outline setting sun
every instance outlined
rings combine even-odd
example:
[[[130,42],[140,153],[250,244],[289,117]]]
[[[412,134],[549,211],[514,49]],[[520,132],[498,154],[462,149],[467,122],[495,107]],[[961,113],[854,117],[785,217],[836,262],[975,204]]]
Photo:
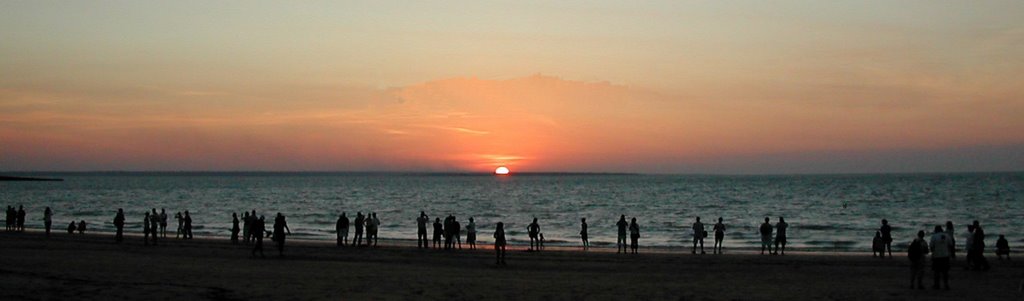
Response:
[[[510,171],[507,167],[503,166],[499,166],[501,167],[496,168],[494,172],[497,175],[507,175],[511,172]]]

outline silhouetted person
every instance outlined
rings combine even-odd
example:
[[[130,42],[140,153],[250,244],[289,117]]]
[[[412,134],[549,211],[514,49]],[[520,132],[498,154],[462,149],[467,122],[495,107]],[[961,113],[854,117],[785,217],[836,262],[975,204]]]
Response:
[[[164,208],[161,208],[161,211],[159,215],[159,219],[160,233],[161,237],[166,238],[166,229],[168,225],[168,216]]]
[[[249,215],[251,222],[252,226],[250,226],[249,238],[249,241],[253,241],[257,235],[257,234],[262,235],[264,234],[262,232],[258,233],[254,230],[252,228],[259,219],[256,213],[256,209],[252,209]],[[265,226],[264,229],[265,231]]]
[[[469,222],[466,227],[467,233],[467,243],[469,244],[469,248],[471,249],[475,249],[476,245],[476,225],[473,217],[469,217]]]
[[[427,224],[429,221],[429,217],[425,214],[422,210],[421,213],[416,219],[417,227],[417,248],[429,248],[429,241],[427,235]]]
[[[538,219],[534,218],[532,223],[528,225],[528,235],[530,239],[530,250],[534,250],[539,247],[539,239],[538,235],[540,232],[540,227],[538,223]]]
[[[700,246],[701,254],[706,254],[703,248],[704,246],[704,239],[706,236],[706,231],[704,226],[700,219],[700,217],[696,217],[696,221],[692,224],[693,236],[693,241],[692,254],[696,254],[698,243]]]
[[[252,224],[251,234],[253,235],[254,247],[251,253],[254,257],[257,251],[259,251],[261,257],[265,257],[263,250],[263,242],[265,227],[265,221],[264,216],[260,216],[259,220],[254,220]]]
[[[635,216],[631,221],[629,228],[631,245],[632,253],[637,255],[638,245],[638,241],[640,237],[639,227],[636,221]]]
[[[785,246],[787,242],[787,233],[788,223],[785,222],[784,218],[780,216],[779,221],[776,226],[777,231],[775,242],[775,254],[779,254],[784,255],[785,250]],[[781,243],[781,249],[779,248]]]
[[[719,217],[717,223],[713,226],[713,230],[715,234],[713,250],[715,254],[722,254],[722,246],[724,238],[726,228],[723,222],[723,218]]]
[[[581,218],[581,227],[580,234],[582,242],[582,246],[584,250],[588,250],[589,248],[588,233],[588,226],[586,220],[586,218]]]
[[[458,249],[461,249],[461,225],[454,216],[452,220],[453,232],[454,242],[458,244]]]
[[[956,260],[956,242],[954,230],[954,225],[951,221],[947,221],[945,225],[946,226],[945,231],[947,235],[950,240],[950,246],[949,257],[951,261]]]
[[[345,215],[345,212],[342,212],[338,219],[336,223],[337,246],[344,246],[347,242],[348,230],[348,226],[349,221]]]
[[[362,212],[357,212],[357,216],[355,217],[354,222],[355,233],[353,238],[353,242],[354,246],[361,246],[363,237],[363,230],[364,226],[365,218],[361,213]]]
[[[545,240],[543,232],[539,233],[538,232],[539,240],[539,245],[538,249],[541,250],[545,249],[544,248],[544,244]]]
[[[86,222],[83,220],[81,220],[78,225],[77,231],[78,229],[79,234],[84,234],[86,230]]]
[[[770,255],[772,252],[772,237],[773,227],[769,222],[770,220],[767,216],[764,223],[760,225],[759,231],[761,238],[761,253],[763,256],[766,247]]]
[[[1003,260],[1003,255],[1005,255],[1007,260],[1011,259],[1010,258],[1010,248],[1007,240],[1006,240],[1004,235],[1000,235],[996,243],[996,250],[995,252],[999,260]]]
[[[507,244],[504,229],[504,225],[502,222],[498,222],[493,236],[495,240],[496,260],[496,264],[501,265],[506,265],[505,259],[506,247]]]
[[[973,221],[974,230],[972,246],[974,252],[974,256],[975,268],[983,270],[990,270],[990,266],[987,260],[984,256],[985,244],[985,233],[978,220]]]
[[[50,207],[47,206],[44,211],[44,215],[43,219],[44,223],[46,236],[49,237],[50,235],[52,223],[52,217],[53,213]]]
[[[155,209],[153,210],[154,214],[150,215],[149,219],[147,221],[143,221],[150,223],[152,241],[154,245],[158,245],[157,244],[159,233],[159,215],[155,213]]]
[[[285,217],[280,211],[275,219],[273,239],[277,244],[279,252],[279,257],[283,257],[283,251],[286,238],[286,234],[290,234],[290,229],[287,224]]]
[[[192,225],[192,219],[188,210],[186,210],[184,216],[184,230],[186,239],[191,239],[193,238]]]
[[[378,238],[378,233],[380,222],[375,212],[373,212],[368,216],[367,223],[367,229],[368,234],[367,241],[367,245],[370,245],[370,239],[372,239],[372,246],[375,247],[377,246]]]
[[[119,208],[113,220],[113,223],[115,227],[116,232],[115,236],[115,240],[119,243],[123,241],[123,234],[125,219],[124,213],[122,208]]]
[[[76,223],[73,221],[71,221],[67,229],[68,234],[72,234],[77,230]]]
[[[19,209],[17,213],[17,227],[19,232],[24,232],[25,228],[26,212],[21,204],[20,206],[19,204]]]
[[[252,219],[247,211],[245,211],[244,213],[243,211],[242,224],[243,224],[242,231],[243,235],[243,240],[245,244],[248,244],[250,240],[250,235],[252,224]]]
[[[908,257],[911,263],[911,279],[910,286],[912,290],[915,286],[915,282],[918,289],[924,289],[923,282],[923,277],[925,265],[925,255],[929,253],[929,248],[928,244],[924,239],[925,231],[919,231],[916,238],[911,243],[908,247]],[[877,237],[881,239],[880,232]]]
[[[932,265],[934,280],[933,289],[939,289],[939,285],[940,279],[942,279],[946,290],[950,288],[948,283],[949,277],[950,262],[949,257],[949,245],[951,244],[951,240],[948,235],[943,230],[941,226],[936,226],[930,242],[932,257]]]
[[[442,224],[443,226],[444,245],[444,249],[447,250],[453,248],[453,234],[454,236],[453,226],[454,216],[450,215],[445,218]]]
[[[876,234],[872,240],[872,257],[877,257],[880,255],[883,259],[885,256],[885,247],[881,232],[876,230]]]
[[[880,229],[881,237],[884,248],[888,252],[890,259],[892,255],[891,248],[891,244],[893,240],[891,233],[892,229],[887,220],[882,218],[882,225]],[[885,257],[884,252],[880,257]]]
[[[435,249],[440,248],[441,241],[443,233],[443,226],[441,222],[440,218],[435,218],[435,222],[433,224],[433,245]]]
[[[175,219],[177,220],[178,225],[176,233],[176,238],[180,238],[184,233],[184,218],[181,212],[177,212],[175,215]]]
[[[617,253],[622,253],[627,252],[626,245],[626,239],[628,223],[626,220],[624,215],[620,215],[620,220],[616,223],[618,235],[617,238]]]
[[[232,228],[230,229],[231,233],[231,240],[232,244],[238,244],[239,238],[239,232],[241,231],[240,226],[240,222],[236,213],[232,212]]]
[[[11,206],[7,206],[5,212],[5,231],[11,231],[15,228],[16,218],[16,211]]]

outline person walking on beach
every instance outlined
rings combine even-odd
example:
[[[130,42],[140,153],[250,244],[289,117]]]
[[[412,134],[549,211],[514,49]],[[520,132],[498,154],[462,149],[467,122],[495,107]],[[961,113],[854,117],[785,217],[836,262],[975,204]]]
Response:
[[[144,241],[144,245],[149,245],[150,237],[152,230],[149,222],[150,218],[150,214],[149,212],[145,212],[143,220]]]
[[[696,254],[698,242],[701,250],[701,254],[706,254],[704,250],[704,239],[706,236],[706,231],[704,226],[700,219],[700,217],[696,217],[696,222],[692,224],[693,236],[693,241],[692,254]]]
[[[252,224],[251,234],[253,235],[254,247],[251,253],[254,258],[258,250],[261,257],[265,257],[263,250],[263,233],[265,230],[264,216],[260,216],[259,220],[254,220]]]
[[[494,244],[496,252],[496,265],[506,265],[505,259],[506,251],[506,246],[507,244],[504,229],[504,225],[502,222],[498,222],[493,236],[495,240]]]
[[[180,238],[184,234],[183,229],[184,231],[184,218],[181,212],[177,212],[175,215],[175,219],[177,220],[178,225],[176,233],[176,238]]]
[[[185,235],[188,237],[185,239],[193,239],[192,224],[192,219],[188,210],[185,211],[184,220],[184,227]]]
[[[19,205],[19,209],[17,213],[17,231],[20,232],[24,232],[25,230],[26,212],[24,209],[23,205]]]
[[[996,243],[996,249],[995,253],[999,260],[1003,260],[1003,255],[1005,255],[1007,260],[1010,260],[1010,248],[1007,240],[1006,240],[1004,235],[1000,235]]]
[[[119,208],[113,220],[113,223],[116,229],[115,240],[119,243],[123,241],[123,231],[124,227],[125,219],[124,213],[122,208]]]
[[[638,246],[638,241],[640,237],[640,232],[639,227],[636,221],[635,216],[631,221],[629,228],[631,245],[631,249],[633,254],[637,254]]]
[[[469,217],[469,222],[466,227],[467,233],[467,243],[469,244],[469,248],[472,249],[476,249],[476,226],[473,217]]]
[[[769,223],[770,219],[766,217],[763,224],[761,224],[759,230],[761,237],[761,254],[764,255],[766,247],[770,255],[772,252],[772,236],[773,228],[771,224]]]
[[[435,218],[435,222],[433,224],[433,245],[435,249],[436,249],[440,248],[441,240],[443,233],[443,226],[441,222],[440,218]]]
[[[240,228],[240,222],[238,218],[237,213],[233,212],[232,213],[232,228],[230,229],[231,233],[231,240],[232,244],[238,244]]]
[[[943,230],[941,226],[936,226],[930,242],[932,257],[932,265],[934,282],[932,288],[935,289],[939,289],[940,277],[944,284],[946,290],[950,290],[949,281],[949,271],[950,267],[949,254],[949,246],[951,242],[948,235]]]
[[[336,223],[337,246],[345,246],[347,243],[348,230],[349,222],[348,218],[345,216],[346,212],[342,212],[338,219]]]
[[[713,226],[713,230],[715,234],[715,238],[714,245],[713,249],[715,254],[722,254],[722,246],[726,229],[723,223],[723,218],[719,217],[717,223]]]
[[[47,206],[44,211],[44,216],[43,218],[46,236],[49,237],[50,235],[52,223],[52,217],[53,213],[50,207],[48,206]]]
[[[616,224],[618,232],[617,243],[617,253],[623,253],[627,252],[626,245],[626,239],[628,223],[626,220],[624,215],[620,215],[620,220]]]
[[[956,243],[954,229],[954,225],[951,221],[947,221],[945,225],[946,226],[945,230],[947,235],[950,240],[950,248],[949,257],[952,262],[956,259]]]
[[[917,237],[911,243],[908,248],[908,257],[911,263],[911,279],[910,286],[912,290],[915,286],[915,282],[918,289],[924,289],[923,282],[923,278],[925,263],[925,255],[929,253],[928,243],[924,239],[925,232],[922,230],[917,233]],[[880,232],[878,236],[881,240]]]
[[[417,247],[422,249],[423,248],[429,248],[429,241],[427,237],[427,224],[430,218],[422,210],[420,214],[416,219],[417,227]]]
[[[242,225],[242,233],[243,241],[245,244],[249,244],[250,240],[250,235],[252,223],[251,217],[250,217],[248,212],[244,210],[242,220],[243,227]]]
[[[586,220],[586,218],[581,218],[581,229],[580,233],[581,237],[583,250],[588,250],[589,248],[588,233],[588,226]]]
[[[160,231],[161,237],[166,238],[166,230],[168,223],[168,217],[166,212],[164,208],[161,208],[161,211],[159,217]]]
[[[357,216],[355,218],[354,223],[355,233],[353,238],[353,242],[354,246],[358,247],[362,245],[363,235],[363,230],[365,219],[361,212],[357,212]]]
[[[283,252],[285,241],[286,234],[290,235],[290,229],[287,224],[285,217],[282,213],[278,212],[277,216],[275,219],[274,226],[273,241],[277,243],[278,248],[279,252],[279,257],[283,257]]]
[[[892,257],[891,246],[893,239],[891,235],[891,231],[892,231],[891,227],[886,219],[882,219],[882,225],[879,231],[880,231],[882,242],[885,250],[887,250],[890,258]],[[884,253],[880,255],[882,258],[886,257]]]
[[[784,255],[785,250],[785,246],[787,242],[787,233],[788,223],[785,222],[784,218],[780,216],[779,221],[776,226],[777,232],[775,243],[775,254],[780,255],[780,243],[781,245],[781,255]]]
[[[530,241],[530,251],[538,251],[539,245],[539,239],[538,235],[540,232],[540,228],[537,217],[535,217],[530,225],[529,223],[527,230]]]

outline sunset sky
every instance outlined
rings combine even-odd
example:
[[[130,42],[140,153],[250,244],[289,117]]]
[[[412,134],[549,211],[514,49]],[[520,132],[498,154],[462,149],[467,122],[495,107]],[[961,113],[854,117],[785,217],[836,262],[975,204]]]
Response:
[[[741,174],[786,173],[1024,171],[1024,1],[647,1],[643,3],[592,1],[304,1],[300,2],[114,1],[4,1],[0,3],[0,171],[365,171],[486,172],[505,164],[515,172],[536,171]]]

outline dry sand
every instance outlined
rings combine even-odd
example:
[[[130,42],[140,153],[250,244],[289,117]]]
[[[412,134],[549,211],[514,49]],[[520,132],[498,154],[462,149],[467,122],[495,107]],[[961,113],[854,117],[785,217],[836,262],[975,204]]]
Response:
[[[250,257],[250,246],[232,245],[224,240],[162,240],[160,246],[143,246],[141,237],[127,237],[124,244],[115,244],[110,234],[84,235],[53,234],[49,239],[38,233],[1,233],[0,238],[0,300],[46,299],[61,300],[116,300],[120,299],[175,300],[185,299],[264,300],[603,300],[1022,300],[1024,296],[1018,289],[1024,276],[1024,265],[1013,262],[1001,262],[990,256],[994,268],[987,272],[966,271],[958,266],[951,271],[951,291],[909,290],[909,266],[904,254],[885,260],[864,256],[838,256],[826,254],[795,254],[783,256],[765,256],[749,254],[693,255],[686,253],[656,253],[625,255],[607,251],[589,252],[547,250],[543,252],[508,251],[508,266],[494,266],[494,253],[487,245],[478,251],[419,250],[405,246],[384,246],[377,248],[339,248],[324,242],[288,242],[285,258],[277,258],[274,246],[266,239],[266,259]]]

